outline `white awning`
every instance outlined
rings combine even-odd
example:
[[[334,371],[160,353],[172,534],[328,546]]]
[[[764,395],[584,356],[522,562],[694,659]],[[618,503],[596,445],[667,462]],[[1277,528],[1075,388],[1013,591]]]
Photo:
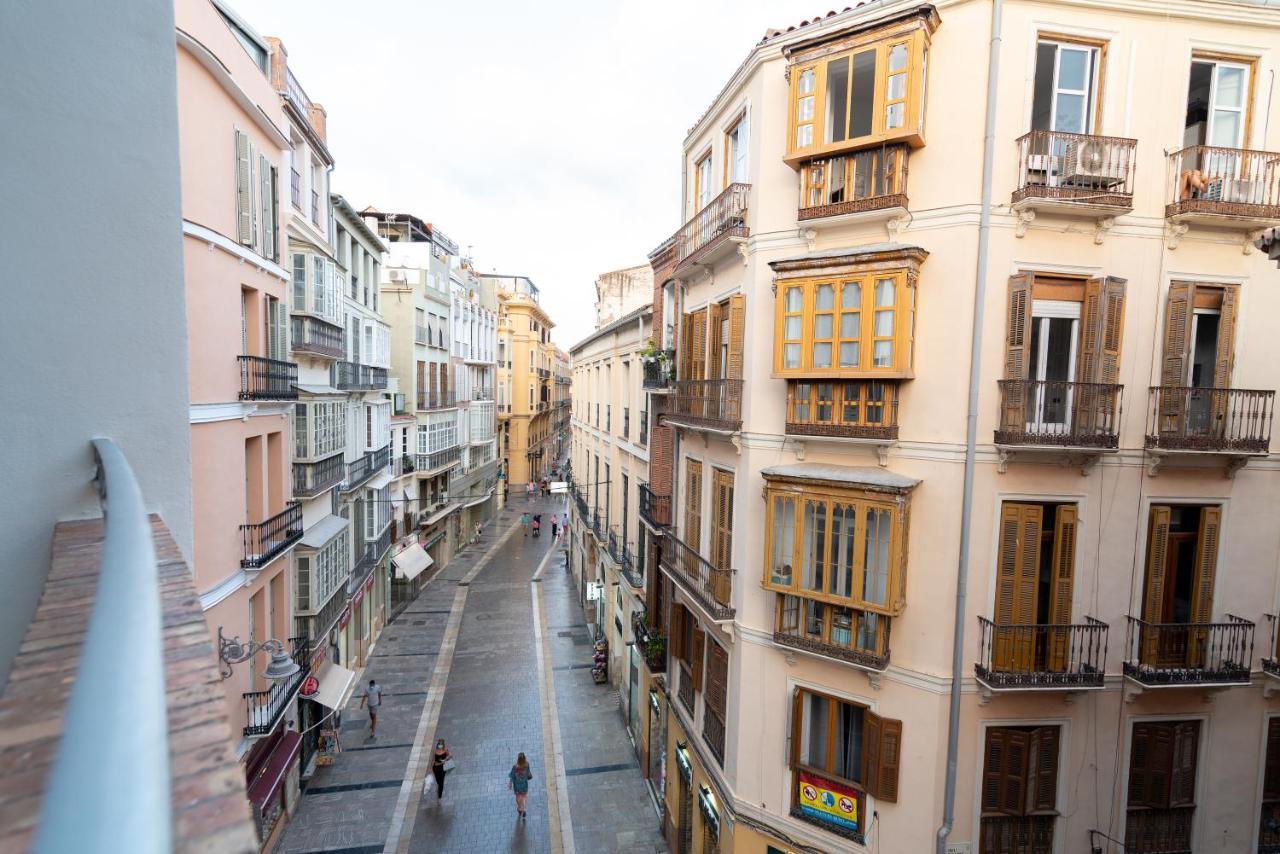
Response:
[[[330,661],[323,670],[319,677],[319,686],[316,694],[310,699],[330,709],[339,709],[348,697],[355,678],[355,672]]]
[[[364,489],[379,490],[386,486],[394,479],[394,475],[389,471],[383,470],[367,483],[364,485]]]
[[[396,570],[396,577],[408,580],[412,580],[432,565],[434,562],[430,555],[419,544],[415,543],[390,558]]]
[[[329,385],[296,383],[295,386],[298,390],[306,394],[316,396],[341,396],[345,397],[347,393]]]
[[[431,525],[458,509],[460,505],[457,503],[452,503],[429,517],[420,524],[425,525]]]
[[[471,501],[463,505],[464,509],[480,504],[488,500],[492,497],[494,491],[490,490],[487,494],[482,497]]]
[[[298,545],[306,548],[319,549],[350,524],[350,520],[330,513],[305,531]]]

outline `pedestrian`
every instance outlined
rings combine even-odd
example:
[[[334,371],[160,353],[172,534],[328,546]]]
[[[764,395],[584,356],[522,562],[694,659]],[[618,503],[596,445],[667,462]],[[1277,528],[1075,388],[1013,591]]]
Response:
[[[480,542],[482,533],[482,526],[478,521],[475,526],[474,537],[474,543],[478,544]]]
[[[370,729],[369,740],[376,740],[377,713],[382,702],[382,690],[375,680],[370,679],[367,687],[361,697],[360,708],[368,707],[370,719]]]
[[[557,539],[558,535],[559,524],[557,515],[553,514],[551,518],[551,524],[552,538],[553,540]]]
[[[540,520],[538,516],[539,515],[535,515],[532,522],[532,527],[533,533],[535,537],[539,536],[540,530]]]
[[[531,521],[529,512],[524,512],[520,518],[520,522],[524,530],[524,536],[527,537],[529,533],[530,521]]]
[[[509,773],[509,789],[513,790],[519,819],[527,819],[527,800],[530,780],[532,776],[530,767],[525,755],[522,751],[518,756],[515,764]]]
[[[527,500],[531,500],[533,497],[536,489],[536,485],[533,480],[530,480],[527,485],[526,489],[527,495]]]
[[[444,739],[438,739],[433,753],[432,772],[437,783],[437,794],[438,800],[442,800],[446,774],[452,768],[451,755],[446,746]]]

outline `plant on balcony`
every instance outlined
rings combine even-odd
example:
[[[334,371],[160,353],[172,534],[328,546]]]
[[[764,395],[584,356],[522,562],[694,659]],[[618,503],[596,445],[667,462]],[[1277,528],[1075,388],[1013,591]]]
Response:
[[[405,473],[410,473],[415,471],[415,464],[412,455],[404,454],[402,457],[402,468]]]
[[[644,361],[664,363],[670,360],[667,351],[659,348],[656,344],[653,339],[648,339],[645,346],[640,352],[640,356]]]

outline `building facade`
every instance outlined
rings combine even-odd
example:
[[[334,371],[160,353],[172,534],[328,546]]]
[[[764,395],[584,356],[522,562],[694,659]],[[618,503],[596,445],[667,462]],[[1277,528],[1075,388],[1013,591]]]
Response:
[[[548,474],[555,459],[554,422],[552,400],[556,385],[552,373],[555,363],[555,347],[550,341],[550,331],[555,325],[539,303],[539,289],[528,277],[486,274],[478,277],[495,288],[498,303],[497,376],[498,446],[507,487],[522,489],[531,481],[540,479]]]
[[[450,486],[451,496],[460,506],[457,516],[458,542],[469,542],[475,539],[477,528],[495,516],[498,506],[494,499],[497,490],[498,466],[496,451],[496,409],[494,398],[497,340],[497,294],[493,283],[476,277],[469,259],[464,259],[451,274],[451,368],[458,397],[460,446],[462,450],[458,476]]]
[[[1265,519],[1280,493],[1270,442],[1277,355],[1265,327],[1275,310],[1275,265],[1252,245],[1280,216],[1280,177],[1269,80],[1280,44],[1280,20],[1254,4],[1108,5],[940,4],[893,2],[859,7],[765,34],[684,140],[682,228],[653,251],[655,349],[642,378],[651,395],[650,470],[640,509],[662,572],[646,591],[651,621],[634,638],[666,643],[664,690],[654,693],[650,720],[665,721],[664,762],[655,767],[673,850],[930,850],[946,814],[951,851],[996,852],[1273,850],[1280,756],[1275,637],[1277,543]],[[963,634],[956,673],[947,633],[958,607]],[[976,443],[966,433],[970,366],[974,368]],[[987,121],[993,133],[989,172],[983,168]],[[947,783],[949,743],[956,753],[954,788]],[[999,70],[976,47],[992,43]],[[990,104],[976,100],[992,76]]]

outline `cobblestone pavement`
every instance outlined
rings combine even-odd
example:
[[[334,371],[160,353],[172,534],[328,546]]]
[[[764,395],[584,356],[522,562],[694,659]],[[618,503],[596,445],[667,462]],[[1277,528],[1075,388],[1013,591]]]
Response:
[[[374,677],[385,690],[377,741],[368,740],[368,713],[358,710],[358,693],[347,705],[340,734],[343,751],[333,766],[318,769],[275,851],[279,854],[407,852],[665,852],[654,809],[610,687],[593,685],[589,670],[591,648],[560,549],[546,536],[525,538],[515,522],[528,505],[535,512],[565,512],[560,498],[525,503],[519,498],[487,529],[480,547],[472,546],[431,579],[418,599],[384,630],[360,683]],[[505,776],[519,751],[525,752],[534,769],[527,820],[519,822]],[[435,737],[445,738],[458,764],[447,780],[442,801],[426,766]],[[556,699],[561,750],[557,757],[545,708],[541,695]],[[542,619],[543,668],[538,668],[539,615]],[[542,563],[541,581],[530,583]]]

